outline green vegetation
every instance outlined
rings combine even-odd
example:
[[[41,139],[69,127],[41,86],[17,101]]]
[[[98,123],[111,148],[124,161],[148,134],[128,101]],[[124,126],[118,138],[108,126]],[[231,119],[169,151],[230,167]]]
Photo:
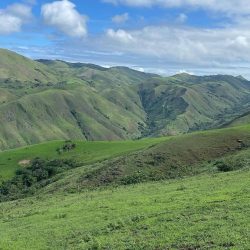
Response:
[[[72,160],[65,160],[67,159],[59,160],[43,160],[39,158],[34,158],[30,163],[28,167],[21,169],[17,169],[15,176],[11,179],[2,183],[0,187],[0,201],[15,199],[21,198],[35,193],[39,189],[49,184],[54,181],[52,178],[60,173],[79,166],[79,163]]]
[[[11,51],[3,49],[0,49],[0,78],[6,85],[13,84],[19,85],[26,84],[24,85],[34,84],[38,85],[57,82],[58,80],[57,76],[46,66],[37,62],[31,60],[15,53]]]
[[[67,151],[59,155],[57,149],[63,147],[66,143],[63,141],[56,141],[48,142],[40,144],[7,151],[0,152],[0,174],[2,181],[11,178],[15,173],[15,171],[26,166],[29,162],[31,160],[36,157],[39,157],[43,159],[72,159],[82,163],[84,165],[93,163],[114,157],[137,150],[139,150],[151,146],[160,142],[168,139],[166,136],[166,138],[144,139],[143,140],[129,141],[90,142],[84,141],[75,141],[76,146],[73,150]]]
[[[249,170],[235,172],[197,176],[187,179],[151,183],[92,191],[70,194],[62,193],[47,195],[10,202],[0,203],[0,244],[2,249],[98,249],[228,249],[249,249],[249,230],[250,226],[249,215],[249,182],[250,174]]]
[[[0,250],[25,249],[177,249],[250,249],[249,227],[250,129],[249,117],[250,103],[250,82],[243,78],[223,75],[201,77],[184,74],[166,77],[143,73],[124,67],[104,68],[96,65],[45,60],[33,61],[10,51],[0,50],[0,151]],[[176,135],[166,137],[150,138],[158,135]]]
[[[250,83],[243,78],[223,75],[199,77],[182,74],[169,77],[164,77],[140,72],[124,67],[105,68],[91,64],[71,63],[45,60],[33,61],[17,54],[6,50],[0,50],[0,150],[4,150],[53,140],[124,140],[167,135],[173,135],[219,127],[229,123],[249,110]]]
[[[180,178],[187,176],[191,176],[209,171],[207,163],[242,151],[246,149],[250,146],[250,126],[198,132],[174,137],[172,137],[138,140],[134,141],[88,142],[68,142],[59,141],[46,143],[0,153],[1,174],[3,180],[13,177],[16,171],[30,166],[30,162],[36,157],[46,160],[73,160],[77,162],[78,168],[67,172],[61,175],[58,181],[52,183],[47,189],[54,192],[59,189],[68,190],[75,190],[89,188],[94,188],[98,186],[123,185],[132,184],[149,181]],[[72,145],[75,146],[69,150],[60,150]],[[227,170],[238,169],[241,167],[233,167]],[[220,167],[218,161],[216,167]]]
[[[246,112],[248,113],[245,113],[242,115],[236,118],[232,121],[225,125],[228,127],[238,126],[242,126],[245,125],[250,124],[250,112]]]
[[[207,163],[242,151],[246,149],[250,146],[250,126],[228,129],[205,131],[207,132],[199,132],[173,137],[152,147],[143,150],[139,152],[135,152],[109,161],[100,163],[88,171],[80,168],[73,172],[64,182],[62,179],[60,184],[53,188],[60,188],[72,190],[82,187],[86,188],[100,186],[128,184],[150,181],[179,178],[195,175],[209,171]]]

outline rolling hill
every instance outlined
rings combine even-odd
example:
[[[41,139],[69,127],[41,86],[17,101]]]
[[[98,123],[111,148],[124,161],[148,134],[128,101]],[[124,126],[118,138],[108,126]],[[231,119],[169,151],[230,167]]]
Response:
[[[124,67],[105,68],[91,64],[44,60],[33,61],[10,51],[0,50],[0,151],[0,249],[178,249],[249,249],[249,205],[250,131],[249,117],[250,103],[250,82],[243,78],[223,75],[209,76],[195,76],[187,74],[179,74],[169,77],[165,77],[140,72]]]
[[[13,201],[0,202],[0,246],[4,249],[140,249],[249,249],[249,208],[250,126],[243,126],[195,133],[165,138],[118,142],[76,142],[76,147],[61,154],[57,154],[57,149],[70,142],[57,141],[6,151],[0,153],[0,169],[5,173],[9,167],[7,178],[10,178],[19,167],[18,177],[22,172],[26,185],[29,166],[19,165],[21,161],[28,160],[38,156],[54,164],[50,159],[76,159],[82,162],[78,167],[66,170],[60,165],[61,171],[37,189],[33,186],[25,189],[22,198],[15,197]],[[9,191],[14,191],[14,183],[20,185],[19,179],[14,177]],[[35,161],[36,175],[38,170],[39,161]],[[15,195],[21,195],[16,190]]]
[[[37,158],[50,164],[60,171],[46,178],[32,184],[30,191],[38,185],[38,190],[41,184],[49,192],[57,192],[61,190],[66,191],[118,185],[136,184],[142,182],[181,178],[189,176],[197,175],[204,172],[208,172],[215,167],[214,163],[219,159],[240,153],[244,153],[250,146],[250,126],[244,126],[190,133],[190,134],[168,137],[153,138],[131,141],[90,142],[88,141],[60,141],[48,142],[17,149],[0,152],[0,172],[1,180],[4,181],[12,179],[14,183],[10,182],[7,186],[9,187],[8,196],[22,195],[22,185],[17,190],[13,187],[20,184],[15,181],[15,175],[24,168],[29,167],[33,160]],[[70,168],[63,169],[63,160],[70,161]],[[63,150],[66,146],[74,144],[74,148]],[[231,167],[237,169],[242,167],[240,163],[236,162],[237,167]],[[29,189],[25,187],[25,192],[29,194]],[[34,173],[38,172],[40,176],[41,170],[35,170]],[[41,165],[41,169],[45,167]]]
[[[15,85],[30,84],[44,84],[57,82],[59,80],[55,74],[46,66],[40,63],[27,58],[16,53],[5,49],[0,49],[0,74],[1,84],[6,83],[7,86],[11,84]]]
[[[60,61],[40,60],[34,61],[12,52],[1,49],[0,57],[0,150],[18,147],[53,140],[119,140],[180,134],[200,130],[220,127],[229,123],[250,109],[250,84],[245,78],[222,75],[212,76],[194,76],[186,74],[180,74],[170,77],[162,77],[137,71],[124,67],[104,68],[96,65],[79,63],[71,63]]]

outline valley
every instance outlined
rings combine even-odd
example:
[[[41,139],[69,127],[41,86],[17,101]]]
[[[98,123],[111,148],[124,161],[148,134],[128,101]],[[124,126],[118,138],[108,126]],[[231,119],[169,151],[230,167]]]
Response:
[[[183,73],[167,77],[138,71],[125,67],[117,67],[105,68],[97,65],[80,63],[71,63],[59,60],[32,60],[10,51],[0,49],[0,249],[42,249],[194,249],[249,249],[249,222],[250,118],[250,82],[241,76],[218,75],[206,76],[199,76]]]
[[[163,77],[152,74],[144,73],[123,67],[104,68],[96,65],[58,61],[40,60],[34,61],[9,51],[1,50],[0,55],[1,59],[0,64],[1,69],[0,78],[0,150],[4,150],[47,141],[65,139],[94,141],[99,140],[123,140],[183,134],[194,131],[222,127],[250,110],[250,84],[245,78],[222,75],[201,77],[185,74],[181,74],[170,77]],[[36,74],[37,78],[32,77]]]

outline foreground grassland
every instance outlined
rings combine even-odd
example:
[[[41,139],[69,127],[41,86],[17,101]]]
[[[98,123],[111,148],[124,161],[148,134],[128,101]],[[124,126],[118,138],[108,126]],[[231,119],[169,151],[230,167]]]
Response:
[[[127,153],[145,148],[167,140],[169,139],[167,137],[157,138],[147,139],[132,141],[109,141],[93,142],[79,141],[75,142],[77,147],[72,151],[66,152],[59,156],[56,149],[61,147],[65,142],[63,141],[54,141],[36,145],[21,148],[7,151],[0,152],[0,181],[11,178],[14,175],[15,171],[21,167],[20,162],[27,160],[30,160],[36,157],[40,157],[44,159],[63,158],[74,159],[81,162],[83,165],[92,163],[121,155]]]
[[[4,180],[13,176],[18,168],[26,168],[20,165],[20,161],[30,160],[37,156],[43,159],[74,159],[83,164],[79,167],[67,170],[59,174],[44,186],[40,185],[35,191],[28,193],[28,197],[11,201],[0,202],[0,250],[79,249],[147,249],[151,250],[176,249],[182,250],[205,249],[250,249],[250,210],[249,206],[250,202],[250,126],[243,126],[224,129],[199,132],[179,136],[132,141],[96,142],[76,142],[76,147],[69,151],[58,154],[56,149],[64,145],[66,141],[56,141],[8,151],[0,152],[0,172]]]
[[[250,170],[244,170],[227,173],[217,173],[178,180],[150,183],[100,190],[70,194],[60,193],[52,195],[41,196],[0,204],[0,249],[123,249],[250,249],[250,219],[249,215],[250,189],[249,185]]]

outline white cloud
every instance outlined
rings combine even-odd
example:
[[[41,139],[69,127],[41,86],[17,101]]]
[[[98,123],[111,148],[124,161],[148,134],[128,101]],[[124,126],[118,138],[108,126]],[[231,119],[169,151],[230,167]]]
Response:
[[[32,12],[31,7],[24,4],[17,4],[17,3],[7,7],[6,9],[0,9],[0,34],[4,34],[3,35],[21,31],[22,26],[29,21],[32,17]]]
[[[194,75],[194,73],[192,72],[190,72],[186,70],[183,69],[178,71],[177,70],[176,74],[183,74]]]
[[[106,35],[107,39],[103,45],[104,48],[107,47],[112,50],[115,50],[141,57],[149,57],[162,61],[171,63],[195,65],[214,65],[218,66],[222,64],[250,62],[250,55],[248,52],[250,49],[250,30],[246,27],[235,26],[213,29],[167,26],[149,26],[142,29],[134,30],[124,30],[120,29],[116,31],[112,29],[108,30]]]
[[[124,22],[128,21],[129,17],[129,14],[127,13],[126,13],[119,15],[115,15],[112,19],[113,22],[118,24],[122,23],[126,23]]]
[[[186,14],[182,13],[178,15],[177,20],[176,18],[177,23],[185,23],[186,22],[188,18]]]
[[[249,0],[214,0],[103,0],[103,2],[105,2],[115,4],[120,4],[137,7],[144,7],[161,6],[166,8],[179,7],[185,7],[198,8],[209,9],[214,11],[218,11],[232,14],[239,13],[246,13],[246,14],[250,13],[250,9]]]
[[[54,27],[65,34],[72,37],[80,37],[78,38],[85,37],[87,34],[87,29],[86,24],[87,20],[86,16],[81,15],[75,8],[75,4],[67,0],[63,0],[61,1],[55,1],[51,3],[45,4],[42,7],[41,13],[45,23],[50,26]]]
[[[121,29],[120,29],[116,31],[112,30],[114,29],[109,29],[106,34],[107,34],[107,36],[113,40],[114,40],[120,43],[128,43],[126,44],[133,42],[134,42],[134,40],[133,36],[129,33]]]

